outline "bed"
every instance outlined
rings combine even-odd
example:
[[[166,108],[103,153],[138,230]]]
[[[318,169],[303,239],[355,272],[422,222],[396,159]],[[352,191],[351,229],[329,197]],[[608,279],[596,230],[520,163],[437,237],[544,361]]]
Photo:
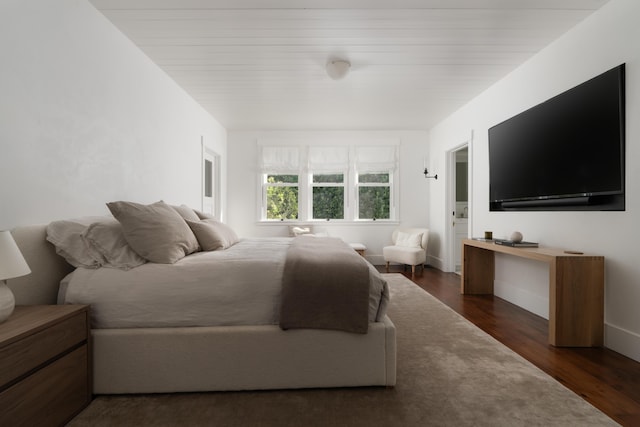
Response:
[[[283,330],[279,324],[253,324],[231,325],[224,324],[171,326],[152,324],[146,326],[102,324],[92,328],[93,378],[93,390],[96,394],[152,393],[333,387],[394,386],[396,379],[396,346],[395,327],[385,313],[368,323],[365,334],[328,329],[294,328]],[[60,295],[60,285],[74,270],[47,240],[46,224],[15,228],[12,232],[32,271],[31,275],[8,281],[18,304],[56,304]],[[204,257],[197,253],[189,256]]]

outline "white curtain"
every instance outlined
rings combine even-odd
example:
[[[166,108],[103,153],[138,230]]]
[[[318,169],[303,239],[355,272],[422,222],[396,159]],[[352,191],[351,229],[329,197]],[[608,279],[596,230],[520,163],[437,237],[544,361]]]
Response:
[[[263,173],[294,173],[296,174],[300,172],[300,151],[299,147],[291,146],[262,146],[261,163],[260,168]]]
[[[397,168],[397,146],[360,146],[355,148],[356,157],[355,162],[356,170],[359,172],[375,172],[392,171]]]
[[[338,147],[311,146],[308,151],[308,169],[312,172],[337,172],[349,170],[349,147],[344,146]]]

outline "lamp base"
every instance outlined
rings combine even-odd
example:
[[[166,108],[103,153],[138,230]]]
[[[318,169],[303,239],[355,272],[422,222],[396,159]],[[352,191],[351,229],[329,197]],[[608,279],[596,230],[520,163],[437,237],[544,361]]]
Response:
[[[15,305],[15,299],[13,294],[10,288],[6,285],[6,281],[2,280],[4,281],[0,281],[0,323],[4,322],[12,313],[14,309]]]

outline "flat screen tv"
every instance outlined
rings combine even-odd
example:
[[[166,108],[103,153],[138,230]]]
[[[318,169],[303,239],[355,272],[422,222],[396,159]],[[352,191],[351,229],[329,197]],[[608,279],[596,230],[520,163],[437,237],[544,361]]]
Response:
[[[490,193],[490,210],[625,210],[625,68],[622,64],[505,121],[490,128],[488,133]]]

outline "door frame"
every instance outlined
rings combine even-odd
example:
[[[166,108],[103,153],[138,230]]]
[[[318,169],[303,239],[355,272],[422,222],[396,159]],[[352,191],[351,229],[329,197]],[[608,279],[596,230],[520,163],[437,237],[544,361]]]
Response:
[[[201,208],[203,212],[213,215],[216,219],[221,220],[221,187],[220,183],[221,177],[220,169],[221,165],[220,159],[220,155],[205,145],[203,136],[201,139],[201,166],[202,170],[201,174],[202,178],[201,195],[202,195]],[[210,198],[205,193],[207,175],[206,172],[206,162],[210,162],[212,168],[210,176],[211,181],[209,184],[212,193]]]
[[[444,266],[446,272],[455,272],[456,262],[455,250],[461,250],[455,246],[456,235],[454,223],[454,214],[456,207],[456,153],[461,150],[467,148],[468,152],[467,190],[468,192],[468,214],[467,218],[468,224],[468,238],[471,234],[472,228],[473,205],[472,164],[473,131],[472,130],[469,139],[453,147],[446,152],[446,172],[447,180],[445,210],[445,223],[446,253]]]

